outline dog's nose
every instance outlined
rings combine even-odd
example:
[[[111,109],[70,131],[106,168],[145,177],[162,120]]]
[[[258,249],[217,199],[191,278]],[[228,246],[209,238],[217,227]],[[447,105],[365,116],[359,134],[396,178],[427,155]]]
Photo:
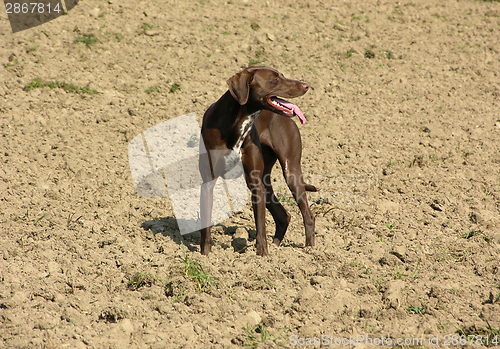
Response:
[[[306,83],[302,83],[301,86],[304,91],[307,91],[309,89],[309,85]]]

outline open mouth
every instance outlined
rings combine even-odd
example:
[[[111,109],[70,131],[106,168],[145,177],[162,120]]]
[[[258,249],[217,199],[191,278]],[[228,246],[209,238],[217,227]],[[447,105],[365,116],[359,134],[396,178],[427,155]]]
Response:
[[[306,121],[305,117],[298,107],[292,103],[282,99],[275,96],[270,96],[268,99],[268,103],[275,108],[279,110],[284,114],[290,117],[294,115],[298,116],[301,123],[304,124]]]

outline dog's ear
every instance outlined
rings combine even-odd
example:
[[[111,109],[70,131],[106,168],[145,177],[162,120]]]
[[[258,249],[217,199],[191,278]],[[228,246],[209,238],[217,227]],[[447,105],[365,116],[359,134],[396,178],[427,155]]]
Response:
[[[231,94],[238,102],[241,106],[248,102],[249,95],[250,83],[252,74],[246,69],[236,74],[227,80],[228,87]]]

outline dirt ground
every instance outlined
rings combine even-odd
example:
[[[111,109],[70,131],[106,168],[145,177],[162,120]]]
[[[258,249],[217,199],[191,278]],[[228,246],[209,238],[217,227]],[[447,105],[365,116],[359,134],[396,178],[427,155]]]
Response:
[[[81,1],[69,14],[34,28],[13,34],[3,7],[0,25],[0,348],[179,348],[296,347],[395,348],[500,347],[500,3],[476,0],[414,1],[220,0],[178,1]],[[136,135],[159,123],[194,111],[200,123],[204,110],[227,90],[225,81],[243,67],[256,64],[273,67],[312,86],[306,95],[294,100],[309,121],[299,126],[303,140],[303,171],[320,192],[308,194],[316,220],[316,247],[306,248],[301,214],[283,182],[279,166],[273,171],[279,198],[293,217],[282,247],[270,247],[270,257],[256,257],[254,221],[250,206],[213,229],[213,252],[208,258],[199,254],[199,233],[180,236],[169,198],[144,198],[135,192],[128,161],[128,144]],[[275,223],[267,214],[267,236],[271,243]],[[235,252],[235,241],[248,247],[241,253]]]

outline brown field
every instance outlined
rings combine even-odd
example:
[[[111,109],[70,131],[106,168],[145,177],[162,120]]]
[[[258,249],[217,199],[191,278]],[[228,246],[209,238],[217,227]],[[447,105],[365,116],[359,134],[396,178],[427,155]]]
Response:
[[[3,6],[0,25],[0,348],[313,348],[338,346],[344,338],[343,348],[399,348],[500,347],[500,3],[475,0],[362,1],[272,0],[101,1],[83,0],[66,16],[13,35]],[[309,122],[299,126],[303,140],[303,171],[321,191],[308,195],[316,220],[316,248],[306,248],[301,215],[282,179],[279,167],[273,172],[281,201],[293,217],[282,247],[270,247],[270,257],[256,257],[253,215],[250,206],[213,229],[213,252],[208,258],[199,254],[199,233],[180,236],[169,199],[141,197],[134,190],[128,159],[128,143],[139,133],[159,123],[194,111],[200,123],[204,110],[227,90],[225,81],[243,67],[256,64],[274,67],[289,77],[310,83],[310,92],[295,100]],[[243,253],[234,252],[234,239],[249,245]],[[267,214],[268,239],[271,243],[275,224]]]

